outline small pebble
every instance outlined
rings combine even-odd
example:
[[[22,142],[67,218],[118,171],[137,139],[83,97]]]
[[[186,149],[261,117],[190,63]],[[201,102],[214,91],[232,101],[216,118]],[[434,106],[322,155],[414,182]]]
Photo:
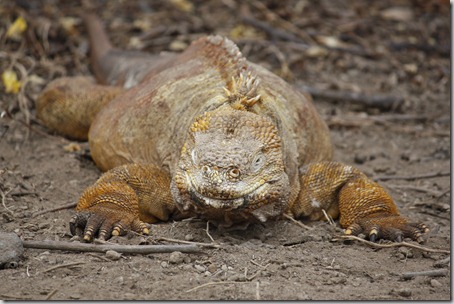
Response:
[[[168,268],[169,264],[165,261],[164,261],[162,262],[161,263],[161,267],[164,268]]]
[[[192,241],[194,238],[192,234],[186,234],[188,235],[184,235],[186,236],[184,237],[186,241]]]
[[[185,256],[182,252],[174,251],[176,252],[172,252],[169,257],[169,262],[173,264],[180,264],[184,262],[184,256]]]
[[[184,263],[190,263],[191,262],[191,258],[187,255],[185,255],[184,258]]]
[[[195,264],[194,267],[198,272],[202,273],[206,271],[206,268],[205,267],[201,265]]]
[[[50,227],[50,224],[48,223],[40,223],[38,226],[39,229],[46,229]]]
[[[121,257],[121,253],[115,252],[117,251],[109,250],[107,251],[106,252],[106,256],[107,258],[112,260],[115,261],[120,259]]]
[[[207,270],[211,273],[213,273],[217,270],[217,266],[214,264],[210,264],[207,269],[209,269]]]
[[[442,285],[439,281],[435,279],[431,279],[430,281],[430,285],[433,287],[441,287]]]
[[[412,295],[412,291],[408,289],[399,289],[401,290],[397,290],[397,294],[400,296],[405,297],[410,297]]]

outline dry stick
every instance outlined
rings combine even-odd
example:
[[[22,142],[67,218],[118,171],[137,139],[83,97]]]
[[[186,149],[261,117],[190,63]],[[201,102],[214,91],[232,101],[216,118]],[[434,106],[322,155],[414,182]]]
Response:
[[[411,272],[403,273],[402,276],[403,279],[409,279],[413,278],[417,276],[425,276],[434,277],[445,276],[448,274],[448,270],[446,269],[439,269],[435,270],[431,270],[418,272]]]
[[[194,242],[181,240],[169,238],[161,237],[156,240],[158,241],[165,241],[184,244],[189,244],[196,245],[202,247],[216,248],[220,248],[221,246],[220,244],[212,243],[208,243]]]
[[[215,242],[213,238],[209,232],[209,221],[207,221],[206,229],[206,233],[209,238],[211,239],[212,243],[216,243]]]
[[[401,103],[403,99],[401,97],[397,97],[385,95],[367,95],[359,93],[351,92],[336,91],[332,90],[320,89],[306,85],[302,85],[298,87],[300,87],[302,91],[306,92],[316,98],[320,98],[337,101],[341,100],[346,101],[352,102],[363,105],[372,107],[376,107],[380,109],[387,110],[391,109]]]
[[[202,252],[200,247],[193,245],[119,245],[115,244],[111,245],[99,245],[84,243],[56,242],[58,241],[23,241],[24,248],[44,249],[68,251],[91,252],[104,252],[111,250],[121,253],[141,254],[160,253],[170,253],[176,251],[187,253],[193,253]]]
[[[340,238],[343,239],[352,240],[356,240],[364,243],[372,247],[379,248],[381,248],[402,247],[400,246],[408,247],[424,251],[436,253],[444,253],[449,254],[450,252],[449,250],[439,249],[435,249],[422,246],[409,243],[405,242],[394,243],[388,244],[381,244],[368,241],[353,235],[341,235]],[[334,238],[333,241],[338,241],[338,239]]]
[[[436,267],[441,267],[448,266],[450,262],[450,256],[447,257],[447,258],[434,262],[433,266]]]
[[[213,285],[231,284],[242,284],[249,283],[251,282],[246,282],[228,281],[222,281],[220,282],[212,282],[206,283],[196,287],[190,289],[185,291],[185,292],[189,292],[197,290],[201,288]]]
[[[87,253],[87,255],[94,257],[107,262],[111,262],[112,260],[107,258],[103,256],[98,255],[94,253]]]
[[[9,298],[17,300],[32,300],[32,298],[28,297],[17,296],[15,295],[4,294],[0,294],[0,297],[5,298]]]
[[[290,216],[286,214],[283,215],[283,216],[299,226],[305,229],[309,230],[313,230],[314,228],[308,226],[297,220]]]
[[[38,212],[35,213],[31,216],[34,217],[44,214],[61,210],[73,208],[77,206],[77,203],[68,203],[68,204],[53,208],[48,209]]]
[[[441,194],[441,192],[427,188],[420,187],[409,185],[389,185],[387,186],[392,188],[399,189],[404,189],[412,190],[416,191],[430,194],[436,197],[439,197]]]
[[[47,269],[41,272],[44,273],[60,268],[69,267],[78,265],[83,264],[85,264],[85,262],[71,262],[73,263],[69,263],[55,266]]]
[[[8,193],[12,191],[12,189],[9,190],[5,192],[4,192],[0,190],[2,205],[5,209],[6,210],[12,215],[14,216],[14,212],[9,209],[6,205],[6,197]]]
[[[335,223],[331,216],[328,215],[324,209],[321,209],[326,219],[331,226],[335,226]]]
[[[374,178],[375,181],[379,181],[379,180],[383,181],[388,180],[413,180],[418,179],[433,178],[437,177],[450,176],[451,172],[434,172],[436,173],[431,173],[418,175],[402,176],[395,176],[397,175],[391,176],[379,176]]]
[[[45,299],[46,301],[51,299],[51,298],[58,290],[59,289],[55,289],[50,293],[49,293],[47,297]]]
[[[262,21],[260,21],[250,16],[242,16],[241,18],[242,22],[243,22],[263,31],[269,34],[273,40],[277,38],[298,43],[306,46],[309,47],[309,46],[306,42],[301,39],[297,37],[292,33],[289,33],[274,27],[267,23]]]

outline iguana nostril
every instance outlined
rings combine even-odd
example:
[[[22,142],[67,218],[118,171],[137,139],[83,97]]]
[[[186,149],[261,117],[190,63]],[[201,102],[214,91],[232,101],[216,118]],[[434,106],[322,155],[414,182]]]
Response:
[[[239,177],[240,173],[240,170],[237,168],[233,168],[229,170],[229,176],[233,178],[235,178]]]

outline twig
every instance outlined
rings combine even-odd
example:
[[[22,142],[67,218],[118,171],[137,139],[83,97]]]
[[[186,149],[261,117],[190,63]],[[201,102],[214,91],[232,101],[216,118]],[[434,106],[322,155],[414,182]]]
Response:
[[[448,274],[448,270],[446,269],[435,269],[437,270],[432,270],[417,272],[411,272],[403,273],[402,276],[403,279],[411,279],[417,276],[421,276],[436,277],[445,276]]]
[[[216,243],[215,242],[212,236],[210,235],[209,230],[209,221],[207,221],[206,228],[206,232],[207,236],[211,239],[212,243]]]
[[[0,293],[0,297],[5,298],[9,298],[19,300],[31,300],[33,299],[29,297],[15,296],[17,295],[1,294]]]
[[[383,248],[402,247],[400,246],[408,247],[428,252],[439,253],[444,253],[449,254],[450,252],[449,250],[439,249],[435,249],[422,246],[404,242],[385,244],[381,244],[368,241],[353,235],[341,235],[337,237],[339,237],[342,239],[352,240],[356,240],[366,244],[372,247],[379,248]],[[333,241],[339,241],[339,239],[334,238]]]
[[[248,281],[251,281],[258,276],[261,272],[261,271],[266,269],[270,264],[271,263],[269,263],[264,266],[263,266],[259,264],[255,263],[251,260],[252,263],[262,268],[258,270],[255,274],[250,277],[246,277],[247,282]]]
[[[265,4],[260,1],[254,1],[256,0],[250,2],[255,8],[262,11],[268,21],[273,21],[286,30],[290,32],[299,37],[308,43],[314,44],[316,42],[312,38],[306,31],[302,30],[297,26],[293,23],[283,18],[278,14],[268,8]]]
[[[12,215],[14,216],[14,212],[9,209],[6,205],[6,195],[13,190],[11,189],[9,190],[5,192],[4,193],[1,189],[0,192],[0,194],[2,198],[1,201],[2,199],[2,205],[5,209],[6,210]]]
[[[326,219],[331,226],[335,226],[335,223],[331,216],[328,215],[324,209],[321,209]]]
[[[400,176],[395,175],[393,176],[379,176],[374,178],[375,181],[379,181],[392,180],[409,180],[422,179],[440,177],[446,176],[450,176],[451,172],[434,172],[436,173],[431,173],[418,175]]]
[[[51,299],[54,294],[58,291],[58,289],[54,289],[53,291],[49,293],[45,299],[46,301]]]
[[[321,98],[329,100],[338,101],[346,101],[351,102],[369,107],[375,107],[384,110],[389,110],[395,108],[404,100],[400,97],[396,97],[387,95],[368,95],[359,93],[351,92],[336,91],[332,90],[320,89],[313,87],[305,85],[298,86],[301,90],[310,94],[315,98]]]
[[[279,39],[281,39],[289,41],[296,42],[305,46],[309,47],[309,46],[306,42],[292,34],[284,31],[278,28],[274,27],[267,23],[262,21],[258,20],[251,16],[242,16],[241,19],[245,24],[248,24],[269,34],[270,35],[272,40]]]
[[[427,188],[414,186],[410,185],[388,185],[388,187],[399,189],[405,189],[412,190],[416,191],[430,194],[436,197],[439,197],[441,194],[441,192]]]
[[[196,287],[190,289],[185,291],[185,292],[189,292],[197,290],[201,288],[214,285],[231,284],[241,284],[250,283],[246,281],[245,282],[229,281],[222,281],[220,282],[212,282],[206,283]]]
[[[308,226],[297,220],[290,216],[286,214],[283,215],[283,216],[299,226],[305,229],[309,230],[313,230],[314,228]]]
[[[73,208],[77,206],[77,203],[76,203],[72,202],[74,203],[69,203],[64,205],[52,208],[37,212],[32,215],[32,217],[35,217],[44,214],[61,210]]]
[[[447,266],[450,264],[450,256],[447,257],[447,258],[434,262],[433,266],[439,268]]]
[[[87,253],[88,256],[91,256],[107,262],[110,262],[113,261],[103,256],[98,255],[94,253]]]
[[[201,248],[195,245],[116,245],[100,245],[84,243],[76,243],[52,241],[23,241],[24,248],[44,249],[68,251],[91,252],[104,252],[111,250],[121,253],[141,254],[160,253],[170,253],[176,251],[187,253],[196,253],[201,251]]]
[[[69,267],[78,265],[83,264],[85,264],[85,262],[71,262],[73,263],[69,263],[55,266],[47,269],[41,272],[44,273],[60,268]]]
[[[156,240],[158,241],[164,241],[176,243],[186,244],[190,244],[202,247],[216,248],[220,248],[221,246],[220,244],[212,243],[205,243],[188,241],[175,239],[169,238],[161,237]]]

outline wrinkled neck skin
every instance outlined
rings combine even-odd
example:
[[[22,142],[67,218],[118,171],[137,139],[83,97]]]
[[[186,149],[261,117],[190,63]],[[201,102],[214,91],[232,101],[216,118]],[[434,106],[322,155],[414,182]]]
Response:
[[[182,149],[177,168],[172,180],[171,190],[178,207],[183,213],[194,213],[221,227],[228,227],[240,225],[249,222],[265,222],[278,216],[283,213],[287,206],[290,192],[289,180],[284,168],[281,139],[276,127],[270,119],[244,110],[236,109],[229,105],[225,105],[210,112],[206,112],[195,119],[188,131],[187,139]]]

